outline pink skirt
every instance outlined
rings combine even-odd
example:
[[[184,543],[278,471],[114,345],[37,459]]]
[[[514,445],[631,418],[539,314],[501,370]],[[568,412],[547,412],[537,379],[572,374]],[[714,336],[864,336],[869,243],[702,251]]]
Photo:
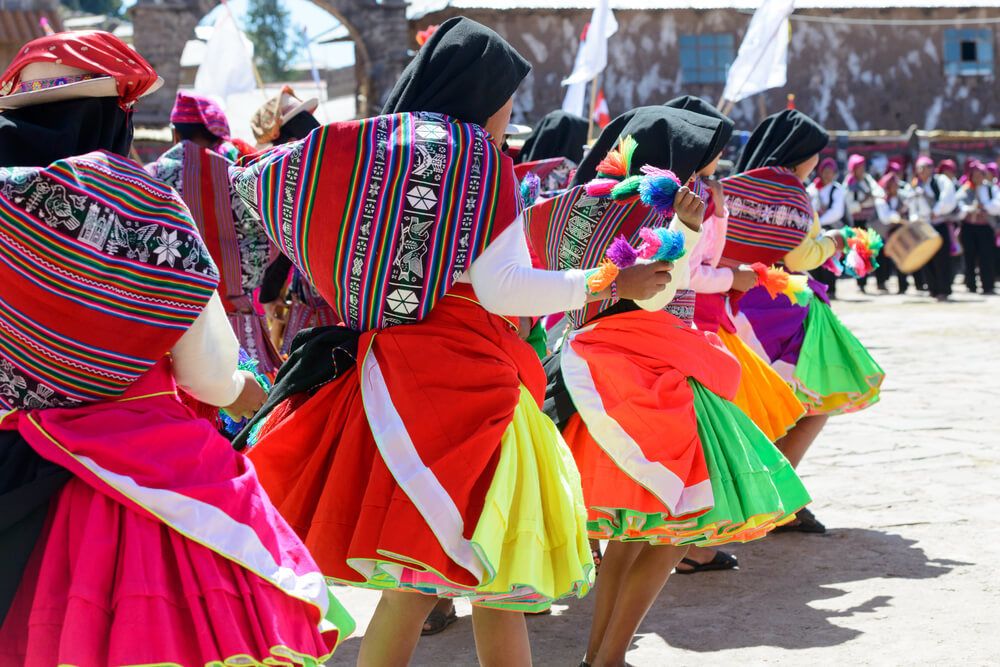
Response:
[[[77,408],[12,413],[1,427],[17,430],[38,453],[75,474],[51,503],[46,524],[0,632],[0,665],[103,667],[110,665],[319,665],[329,658],[338,640],[350,634],[353,622],[332,596],[314,562],[266,498],[249,463],[204,421],[198,420],[171,395],[160,392],[170,375],[162,364],[143,377],[122,401]]]

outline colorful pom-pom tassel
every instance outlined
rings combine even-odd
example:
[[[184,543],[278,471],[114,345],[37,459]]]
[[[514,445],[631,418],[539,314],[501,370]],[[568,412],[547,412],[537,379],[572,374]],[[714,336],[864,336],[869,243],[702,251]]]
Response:
[[[645,175],[639,186],[639,194],[642,202],[665,217],[672,217],[674,213],[674,202],[677,193],[682,186],[677,176],[672,172],[644,166],[642,170]]]
[[[598,268],[591,271],[587,278],[587,284],[588,288],[592,294],[598,294],[611,286],[611,285],[617,278],[619,273],[619,269],[611,260],[604,260]]]
[[[611,192],[612,199],[619,202],[626,201],[639,195],[639,189],[644,177],[639,176],[630,176],[614,186]]]
[[[614,179],[598,178],[591,181],[585,185],[585,190],[588,196],[600,198],[605,198],[610,197],[613,189],[619,182]]]
[[[620,179],[626,178],[630,172],[631,160],[637,146],[635,139],[630,135],[625,137],[619,142],[618,146],[607,154],[597,167],[597,172],[599,176]]]
[[[521,197],[525,207],[529,207],[533,205],[539,196],[541,189],[541,180],[539,176],[533,172],[529,172],[522,180],[520,186]]]
[[[620,269],[629,267],[634,265],[639,255],[638,251],[634,248],[623,235],[619,235],[612,243],[606,253],[606,257]]]
[[[653,228],[653,230],[660,242],[660,246],[650,259],[654,261],[667,261],[672,262],[684,256],[686,251],[684,245],[684,234],[676,230],[671,230],[665,227]]]
[[[662,244],[662,241],[653,228],[643,227],[639,232],[640,238],[642,242],[639,248],[639,256],[643,259],[651,260],[659,250]]]
[[[793,275],[788,273],[780,267],[774,266],[769,267],[761,263],[755,263],[750,267],[757,275],[757,284],[765,289],[773,300],[783,294],[794,304],[802,306],[808,304],[813,294],[808,285],[808,277],[803,275]]]
[[[807,306],[813,295],[812,289],[808,287],[808,277],[804,275],[789,275],[787,285],[782,292],[793,304],[800,306]]]

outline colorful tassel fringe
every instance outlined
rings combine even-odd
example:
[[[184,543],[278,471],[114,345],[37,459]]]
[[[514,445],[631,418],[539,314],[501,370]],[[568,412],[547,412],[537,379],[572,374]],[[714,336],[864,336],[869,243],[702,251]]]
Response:
[[[252,358],[241,348],[239,352],[239,358],[238,369],[244,371],[248,371],[252,373],[259,384],[268,392],[271,388],[271,383],[268,377],[258,372],[258,362]],[[227,438],[231,439],[235,437],[243,428],[248,423],[248,419],[235,420],[223,410],[219,410],[219,422],[220,430]]]
[[[875,230],[862,228],[845,228],[838,231],[844,237],[847,253],[838,253],[828,259],[823,266],[839,277],[845,273],[851,278],[863,278],[874,271],[879,267],[878,256],[884,245],[883,239]]]
[[[671,171],[645,165],[640,168],[641,175],[632,175],[632,160],[638,144],[630,134],[623,138],[617,147],[608,153],[597,167],[598,177],[585,185],[585,190],[590,197],[610,198],[617,202],[626,202],[638,198],[647,206],[668,219],[674,215],[674,200],[682,185],[678,177]]]
[[[528,172],[522,180],[520,186],[520,194],[525,207],[529,207],[533,205],[540,195],[541,187],[541,180],[539,176],[532,172]]]
[[[775,299],[780,295],[786,296],[794,305],[806,306],[814,295],[808,284],[808,277],[804,275],[790,274],[778,267],[774,266],[769,267],[761,263],[755,263],[750,267],[757,275],[757,285],[765,288],[771,298]]]
[[[684,247],[684,238],[681,232],[660,227],[658,228],[642,228],[639,233],[642,243],[638,251],[641,258],[653,261],[675,261],[683,257],[686,251]]]
[[[619,273],[619,269],[611,260],[605,260],[598,268],[591,271],[588,276],[587,281],[588,288],[592,294],[597,294],[608,288],[617,278]]]

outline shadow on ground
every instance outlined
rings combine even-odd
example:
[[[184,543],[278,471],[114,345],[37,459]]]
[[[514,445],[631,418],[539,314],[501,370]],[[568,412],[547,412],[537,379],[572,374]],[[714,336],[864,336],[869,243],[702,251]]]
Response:
[[[928,558],[915,542],[893,533],[862,529],[838,529],[821,536],[789,534],[772,536],[761,541],[737,547],[743,570],[672,577],[638,633],[640,637],[657,634],[668,646],[700,653],[765,646],[787,649],[801,649],[836,646],[858,637],[861,631],[839,626],[836,620],[876,612],[892,606],[892,597],[888,592],[835,611],[815,607],[815,603],[837,598],[849,593],[837,585],[864,580],[901,578],[914,580],[936,578],[968,563]],[[577,665],[583,654],[589,629],[593,596],[555,606],[555,615],[527,619],[536,665]],[[421,639],[413,665],[471,665],[476,664],[471,619],[466,615],[442,635]],[[342,646],[332,664],[353,664],[360,639],[354,637]]]

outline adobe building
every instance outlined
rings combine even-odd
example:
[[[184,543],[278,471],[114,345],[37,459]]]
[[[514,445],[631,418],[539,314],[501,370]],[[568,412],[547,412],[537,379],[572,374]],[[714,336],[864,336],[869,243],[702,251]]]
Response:
[[[1000,0],[907,1],[851,0],[797,0],[792,22],[787,86],[739,103],[730,114],[742,129],[754,125],[763,111],[772,112],[785,108],[788,93],[794,93],[797,107],[833,130],[890,130],[902,132],[914,124],[922,129],[971,130],[1000,127],[1000,96],[995,55],[996,30],[1000,25]],[[723,89],[728,65],[732,62],[758,0],[610,0],[620,28],[609,44],[609,64],[601,83],[612,115],[639,105],[660,104],[680,94],[693,94],[717,102]],[[412,32],[462,14],[496,29],[533,63],[535,69],[519,90],[515,103],[516,120],[531,123],[562,104],[560,81],[571,72],[581,32],[591,16],[594,0],[411,0],[408,12]]]

